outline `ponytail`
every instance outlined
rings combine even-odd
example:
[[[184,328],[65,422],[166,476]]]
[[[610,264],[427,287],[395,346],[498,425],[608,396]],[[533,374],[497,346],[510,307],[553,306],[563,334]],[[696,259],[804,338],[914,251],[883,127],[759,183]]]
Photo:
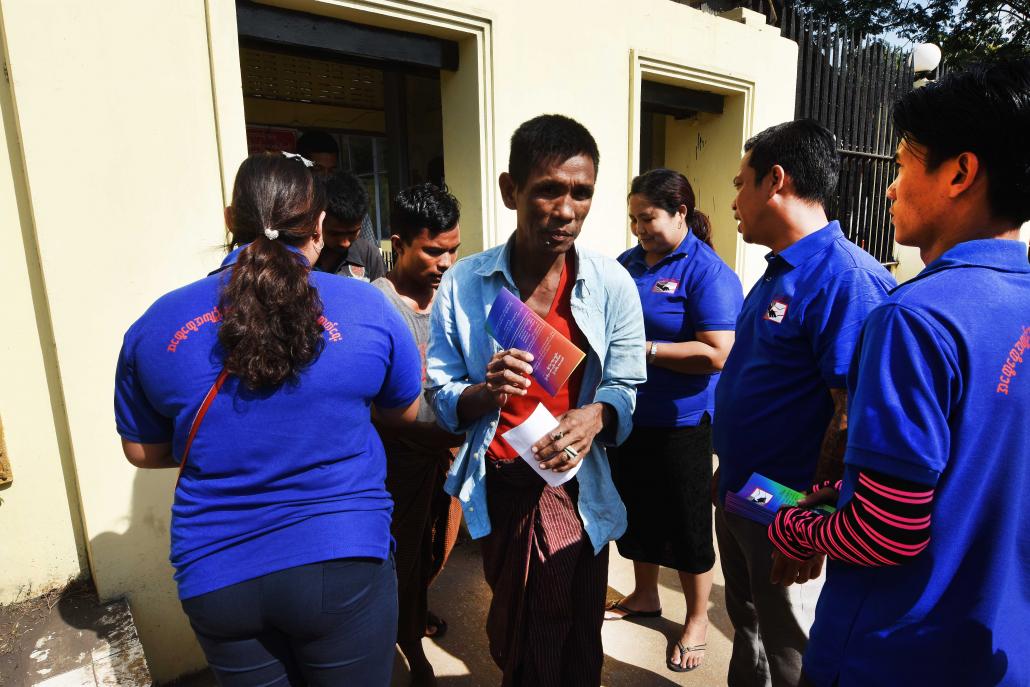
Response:
[[[689,213],[686,220],[689,228],[699,240],[710,247],[714,248],[711,236],[712,233],[710,220],[706,214],[695,209]]]
[[[300,371],[316,359],[324,346],[323,329],[319,323],[323,307],[316,289],[309,282],[310,265],[295,249],[307,243],[315,233],[319,217],[324,207],[324,191],[302,162],[272,152],[249,157],[241,166],[235,180],[232,203],[227,214],[231,234],[230,249],[245,244],[220,295],[219,307],[224,316],[218,338],[225,352],[225,368],[253,390],[273,388],[296,378]]]

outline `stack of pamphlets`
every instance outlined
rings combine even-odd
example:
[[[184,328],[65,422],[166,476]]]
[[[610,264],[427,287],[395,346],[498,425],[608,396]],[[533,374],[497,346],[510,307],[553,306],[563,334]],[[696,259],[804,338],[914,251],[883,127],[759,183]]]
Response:
[[[725,511],[747,518],[764,525],[768,525],[772,523],[778,510],[783,507],[795,506],[804,494],[758,474],[753,473],[743,488],[736,492],[727,492],[725,499]],[[827,505],[820,505],[814,509],[831,515],[836,509]]]

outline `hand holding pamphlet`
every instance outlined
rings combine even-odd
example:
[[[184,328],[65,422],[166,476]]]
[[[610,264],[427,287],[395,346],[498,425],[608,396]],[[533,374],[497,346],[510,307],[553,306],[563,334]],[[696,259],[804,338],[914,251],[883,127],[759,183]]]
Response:
[[[574,477],[582,465],[582,461],[567,471],[557,472],[540,467],[540,462],[532,452],[532,446],[538,441],[559,426],[559,422],[547,409],[543,404],[538,404],[532,414],[521,424],[503,433],[502,436],[537,473],[552,487],[556,487],[568,481]]]
[[[487,328],[492,337],[505,349],[513,348],[529,352],[534,355],[532,376],[552,397],[556,394],[585,356],[583,352],[507,289],[502,288],[492,305],[487,321]]]
[[[778,510],[783,507],[796,506],[799,500],[806,496],[801,492],[797,491],[756,473],[753,473],[743,488],[736,492],[726,492],[725,511],[747,518],[764,525],[768,525],[772,523]],[[813,509],[830,515],[837,510],[829,505],[819,505]]]

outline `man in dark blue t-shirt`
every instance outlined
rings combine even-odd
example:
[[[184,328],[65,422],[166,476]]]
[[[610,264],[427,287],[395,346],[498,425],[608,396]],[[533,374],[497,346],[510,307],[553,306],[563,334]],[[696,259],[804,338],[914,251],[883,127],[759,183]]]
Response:
[[[360,179],[349,172],[337,171],[325,180],[327,208],[323,225],[324,247],[315,265],[317,271],[327,272],[372,283],[386,274],[385,264],[379,248],[363,236],[363,223],[367,217],[369,200],[368,195]]]
[[[897,288],[868,318],[849,378],[851,423],[837,513],[827,517],[797,507],[779,512],[769,534],[783,553],[799,559],[827,553],[832,560],[804,661],[805,677],[814,685],[1029,685],[1030,673],[1030,399],[1030,269],[1018,227],[1030,219],[1030,60],[951,74],[939,82],[907,94],[894,108],[894,123],[902,138],[897,155],[898,175],[888,190],[898,243],[918,247],[926,267],[917,277]]]
[[[869,312],[884,300],[895,281],[877,261],[845,238],[837,222],[828,221],[824,207],[837,185],[839,159],[833,134],[811,119],[775,125],[748,141],[735,183],[737,194],[733,206],[744,241],[769,247],[767,271],[747,295],[736,325],[736,340],[717,386],[713,438],[719,462],[715,524],[726,587],[727,610],[736,631],[728,678],[730,687],[796,684],[821,584],[822,557],[814,557],[802,563],[777,553],[766,535],[765,526],[723,510],[724,493],[741,489],[754,471],[800,491],[816,481],[840,478],[846,422],[846,373],[862,325]],[[812,579],[804,587],[788,585]]]

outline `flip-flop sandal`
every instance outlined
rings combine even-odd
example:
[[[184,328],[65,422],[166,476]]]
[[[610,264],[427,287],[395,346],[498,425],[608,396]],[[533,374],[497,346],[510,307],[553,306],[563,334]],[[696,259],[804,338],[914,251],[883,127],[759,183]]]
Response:
[[[680,652],[680,662],[689,653],[699,651],[705,651],[707,643],[691,646],[685,646],[677,641],[676,645]],[[700,663],[691,667],[685,667],[673,661],[671,655],[667,661],[667,666],[671,671],[680,673],[692,671],[700,666]]]
[[[432,639],[440,639],[445,636],[448,627],[446,621],[445,621],[434,613],[430,611],[427,614],[427,626],[425,636]],[[430,632],[430,628],[434,628],[436,629]]]
[[[631,609],[623,605],[624,598],[617,601],[612,601],[606,604],[604,610],[607,611],[619,611],[624,614],[618,617],[606,618],[604,620],[620,620],[634,618],[654,618],[661,617],[662,613],[662,608],[652,611],[642,611]]]

